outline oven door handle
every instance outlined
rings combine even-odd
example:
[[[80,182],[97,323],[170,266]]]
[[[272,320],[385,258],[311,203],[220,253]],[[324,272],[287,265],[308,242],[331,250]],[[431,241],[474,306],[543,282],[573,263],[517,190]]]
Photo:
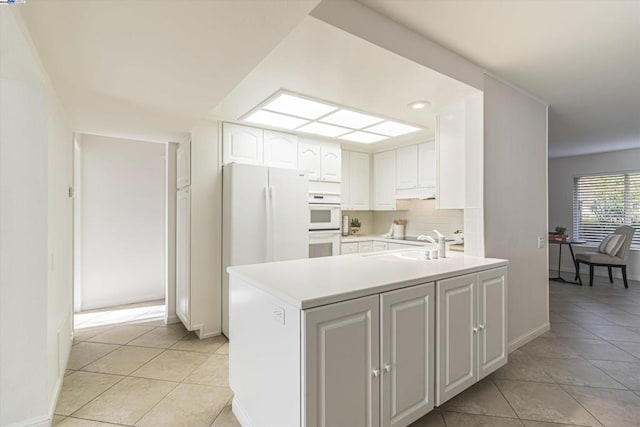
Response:
[[[322,238],[333,238],[338,237],[339,239],[340,233],[339,231],[335,232],[310,232],[309,237],[311,238],[309,239]]]

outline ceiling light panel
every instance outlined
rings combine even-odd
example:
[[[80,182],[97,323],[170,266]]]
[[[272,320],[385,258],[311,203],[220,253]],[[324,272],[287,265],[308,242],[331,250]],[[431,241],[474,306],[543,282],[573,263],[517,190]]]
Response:
[[[389,138],[384,136],[361,131],[357,131],[338,137],[341,139],[355,142],[366,143],[373,143]]]
[[[243,120],[250,122],[275,127],[292,130],[308,123],[308,120],[263,110],[258,110],[248,116]]]
[[[366,131],[374,132],[377,133],[392,137],[398,136],[418,131],[420,129],[416,127],[392,121],[386,121],[367,128],[366,127]]]
[[[316,119],[338,109],[336,106],[326,104],[287,94],[281,94],[275,99],[262,107],[263,109],[309,119]]]
[[[297,130],[303,132],[325,136],[330,137],[337,137],[343,135],[347,133],[352,132],[352,129],[316,122],[312,122],[301,127],[296,129]]]
[[[345,109],[342,109],[320,119],[323,122],[355,129],[359,129],[384,121],[381,118]]]

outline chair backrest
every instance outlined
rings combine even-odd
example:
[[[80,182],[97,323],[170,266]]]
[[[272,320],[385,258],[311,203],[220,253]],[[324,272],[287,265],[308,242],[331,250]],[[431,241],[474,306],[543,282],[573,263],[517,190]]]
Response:
[[[624,259],[622,260],[627,260],[628,257],[633,236],[635,232],[635,228],[627,225],[623,225],[615,229],[615,234],[621,234],[625,236],[624,242],[622,246],[616,255],[618,257]]]

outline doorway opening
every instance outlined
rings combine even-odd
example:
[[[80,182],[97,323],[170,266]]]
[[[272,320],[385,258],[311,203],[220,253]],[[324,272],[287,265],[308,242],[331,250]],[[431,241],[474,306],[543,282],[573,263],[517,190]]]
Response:
[[[155,323],[166,320],[166,218],[167,206],[165,144],[77,133],[74,146],[74,293],[74,330],[128,323]]]

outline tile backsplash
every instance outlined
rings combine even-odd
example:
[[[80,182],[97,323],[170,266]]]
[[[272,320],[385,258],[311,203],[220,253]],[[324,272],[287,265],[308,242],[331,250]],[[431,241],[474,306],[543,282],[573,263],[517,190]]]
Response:
[[[464,226],[464,210],[460,209],[445,210],[435,208],[435,200],[397,200],[397,211],[342,211],[351,218],[358,217],[362,224],[360,234],[373,234],[377,235],[387,233],[394,219],[407,219],[405,234],[409,236],[416,236],[420,234],[435,235],[432,230],[436,229],[445,234],[450,234],[457,230],[462,230]]]

